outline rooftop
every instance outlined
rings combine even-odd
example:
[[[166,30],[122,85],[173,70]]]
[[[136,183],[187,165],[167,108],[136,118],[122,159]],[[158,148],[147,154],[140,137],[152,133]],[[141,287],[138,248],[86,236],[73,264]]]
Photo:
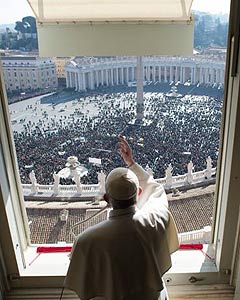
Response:
[[[92,201],[80,202],[73,202],[69,201],[54,202],[46,201],[25,201],[29,221],[31,241],[34,244],[53,243],[62,242],[71,243],[74,241],[74,237],[70,232],[70,228],[76,223],[87,218],[88,217],[107,204],[102,200],[98,205],[94,205]],[[168,194],[169,206],[171,212],[175,220],[179,233],[202,229],[203,227],[211,225],[213,212],[214,198],[214,193],[215,185],[210,185],[205,187],[197,188],[181,192],[178,196],[174,196],[172,193]],[[75,233],[77,234],[83,231],[88,227],[98,223],[106,219],[107,215],[107,211],[80,225],[75,229]],[[60,213],[64,209],[68,209],[68,216],[67,221],[61,221],[59,217]]]

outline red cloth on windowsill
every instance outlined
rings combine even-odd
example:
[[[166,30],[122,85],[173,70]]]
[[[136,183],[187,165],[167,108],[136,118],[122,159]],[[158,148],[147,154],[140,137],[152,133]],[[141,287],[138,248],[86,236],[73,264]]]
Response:
[[[41,247],[37,247],[37,253],[48,253],[65,252],[71,252],[72,248],[72,246],[39,246]],[[203,248],[203,244],[180,244],[179,250],[202,250]]]

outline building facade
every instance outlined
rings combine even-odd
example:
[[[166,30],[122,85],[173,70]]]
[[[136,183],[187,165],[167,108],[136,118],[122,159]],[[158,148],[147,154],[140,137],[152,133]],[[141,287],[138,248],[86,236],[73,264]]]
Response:
[[[56,66],[56,71],[58,83],[59,86],[65,87],[66,85],[65,67],[66,63],[70,61],[71,61],[72,58],[70,57],[53,57],[53,60]]]
[[[52,59],[48,58],[41,58],[34,56],[2,56],[2,60],[3,74],[7,92],[20,91],[24,91],[29,90],[33,91],[38,89],[42,90],[51,91],[57,87],[57,80],[56,69],[55,64]]]
[[[53,57],[53,60],[56,66],[56,73],[58,78],[65,78],[65,66],[67,62],[71,61],[72,58],[70,57]]]
[[[225,60],[216,60],[201,56],[187,57],[166,57],[154,56],[152,57],[143,57],[143,80],[149,82],[178,82],[183,83],[188,82],[192,84],[224,84],[224,78]],[[137,79],[137,58],[132,56],[130,57],[93,58],[87,57],[78,57],[66,63],[65,69],[66,81],[66,87],[73,88],[78,91],[92,90],[101,86],[109,86],[129,84],[129,82],[135,82]]]

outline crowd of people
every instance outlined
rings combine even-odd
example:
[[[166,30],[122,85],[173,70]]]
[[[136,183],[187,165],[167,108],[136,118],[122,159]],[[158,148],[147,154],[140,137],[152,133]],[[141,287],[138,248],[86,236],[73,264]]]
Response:
[[[38,184],[53,184],[53,175],[65,167],[67,158],[73,155],[78,157],[79,162],[88,169],[88,174],[82,177],[81,182],[85,184],[97,183],[97,173],[103,170],[106,174],[115,167],[123,165],[116,145],[119,133],[125,135],[133,150],[136,160],[144,167],[151,168],[155,178],[164,177],[167,166],[171,164],[174,176],[186,173],[188,161],[192,160],[195,172],[206,169],[206,158],[210,156],[215,167],[218,156],[220,125],[221,127],[222,91],[211,88],[211,94],[206,93],[206,87],[188,87],[188,93],[185,86],[178,86],[178,93],[183,95],[179,97],[171,97],[169,93],[170,87],[168,87],[168,97],[165,91],[154,90],[144,93],[144,119],[140,122],[136,122],[136,92],[126,90],[93,92],[65,104],[72,107],[72,113],[64,116],[64,105],[60,118],[56,106],[52,105],[52,114],[42,112],[42,117],[23,123],[24,130],[14,130],[14,137],[21,179],[22,183],[30,183],[29,175],[30,171],[34,170]],[[89,161],[89,157],[101,159],[101,164],[94,164]],[[60,184],[72,184],[73,180],[61,178]],[[41,103],[37,103],[30,109],[34,112]]]

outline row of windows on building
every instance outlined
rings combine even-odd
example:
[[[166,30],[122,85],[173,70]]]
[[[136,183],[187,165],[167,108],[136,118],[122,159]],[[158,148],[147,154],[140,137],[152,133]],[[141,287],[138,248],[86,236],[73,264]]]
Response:
[[[8,73],[7,74],[10,79],[14,73],[14,77],[19,77],[17,76],[24,77],[26,75],[28,77],[32,77],[30,76],[36,77],[36,74],[38,70],[33,70],[33,72],[23,72],[25,71],[18,73],[20,72],[16,70],[12,75],[12,72],[8,70]],[[42,77],[43,75],[47,75],[47,76],[51,74],[55,75],[55,70],[54,69],[47,71],[45,70],[41,72]]]
[[[26,61],[19,63],[19,57],[3,57],[2,60],[3,72],[5,83],[6,88],[8,92],[12,92],[18,90],[23,91],[27,89],[31,90],[44,89],[53,89],[57,87],[57,77],[55,64],[52,60],[48,60],[44,61],[40,58],[36,57],[29,57],[30,62]],[[11,58],[11,62],[6,61]],[[27,60],[27,57],[24,58]],[[15,63],[14,58],[16,61]]]
[[[27,62],[15,62],[17,61],[13,62],[7,62],[3,61],[2,64],[4,66],[11,66],[15,65],[13,66],[19,65],[23,66],[24,65],[29,65],[27,66],[31,65],[34,65],[34,62],[33,63]],[[41,61],[41,63],[45,64],[51,62],[51,60],[47,61]],[[32,60],[34,61],[36,60]]]

